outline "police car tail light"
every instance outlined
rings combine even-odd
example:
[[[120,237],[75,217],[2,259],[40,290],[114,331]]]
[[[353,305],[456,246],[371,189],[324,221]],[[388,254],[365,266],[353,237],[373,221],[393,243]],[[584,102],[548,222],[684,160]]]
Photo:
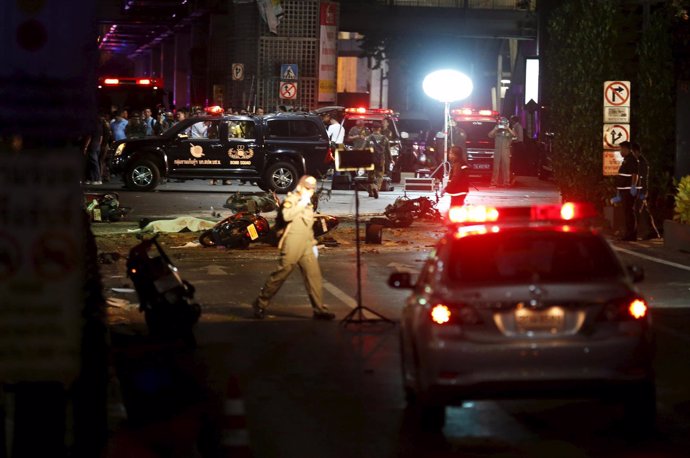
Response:
[[[470,306],[462,304],[462,305],[455,304],[450,306],[442,303],[439,303],[430,308],[430,314],[431,320],[438,325],[475,325],[482,324],[482,319],[475,309]]]
[[[144,79],[138,79],[137,82],[138,85],[151,85],[151,80],[146,78],[142,78]]]
[[[632,299],[624,299],[610,302],[604,306],[602,313],[602,318],[607,321],[625,321],[640,320],[646,317],[648,313],[648,306],[644,300],[639,298]]]
[[[118,78],[105,78],[103,82],[106,85],[118,85],[120,81],[119,80]]]
[[[491,110],[479,110],[479,112],[478,113],[483,116],[491,116],[495,114],[495,112]]]
[[[437,324],[442,325],[450,322],[451,318],[451,311],[449,307],[443,304],[438,304],[433,306],[430,313],[432,321]]]
[[[365,114],[367,111],[367,109],[363,107],[358,107],[356,108],[346,108],[346,113],[352,113],[361,114]]]
[[[628,311],[633,318],[638,319],[644,318],[646,316],[648,307],[646,303],[643,300],[637,299],[631,302],[628,308]]]
[[[480,223],[493,222],[497,221],[499,217],[499,213],[497,209],[493,207],[489,207],[481,205],[476,206],[468,205],[467,206],[455,207],[451,207],[448,213],[448,218],[451,223],[459,224],[470,223]]]

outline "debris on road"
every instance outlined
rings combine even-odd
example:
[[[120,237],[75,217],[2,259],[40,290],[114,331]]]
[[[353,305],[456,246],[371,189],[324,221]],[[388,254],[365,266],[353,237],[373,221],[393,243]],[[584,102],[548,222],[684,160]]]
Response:
[[[207,230],[213,228],[216,224],[216,222],[189,216],[184,216],[169,220],[161,220],[151,221],[142,228],[138,229],[128,229],[128,232],[134,233],[141,232],[180,232],[184,231],[197,232]]]

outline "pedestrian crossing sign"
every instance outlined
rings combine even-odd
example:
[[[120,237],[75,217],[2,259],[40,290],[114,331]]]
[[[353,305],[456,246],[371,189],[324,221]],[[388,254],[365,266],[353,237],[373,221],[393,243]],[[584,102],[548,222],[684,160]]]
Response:
[[[281,80],[294,80],[298,79],[298,64],[281,64]]]

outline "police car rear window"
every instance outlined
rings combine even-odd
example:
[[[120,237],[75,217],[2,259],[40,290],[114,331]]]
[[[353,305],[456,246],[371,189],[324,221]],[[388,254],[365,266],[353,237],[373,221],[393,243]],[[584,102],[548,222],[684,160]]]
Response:
[[[463,283],[494,283],[550,281],[557,282],[575,282],[620,277],[623,273],[619,263],[604,240],[592,234],[558,232],[535,231],[531,232],[499,233],[468,237],[454,241],[450,254],[450,262],[448,272],[448,279],[452,284]]]

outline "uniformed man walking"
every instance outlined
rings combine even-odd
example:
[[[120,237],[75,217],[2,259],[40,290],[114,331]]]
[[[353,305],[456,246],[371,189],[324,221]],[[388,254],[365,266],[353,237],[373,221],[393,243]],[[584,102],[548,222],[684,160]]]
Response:
[[[314,215],[312,200],[317,184],[316,178],[306,175],[301,177],[294,193],[289,193],[281,207],[281,214],[287,225],[278,246],[280,251],[279,266],[269,277],[262,288],[258,297],[253,303],[254,317],[258,319],[263,319],[270,302],[297,264],[300,268],[313,310],[314,319],[332,320],[336,316],[323,305],[322,276],[317,259],[318,255],[313,231]]]
[[[495,127],[487,135],[495,140],[495,147],[493,165],[493,171],[491,181],[491,186],[495,187],[500,186],[510,186],[512,183],[510,163],[511,143],[515,133],[510,127],[507,118],[501,118]]]

